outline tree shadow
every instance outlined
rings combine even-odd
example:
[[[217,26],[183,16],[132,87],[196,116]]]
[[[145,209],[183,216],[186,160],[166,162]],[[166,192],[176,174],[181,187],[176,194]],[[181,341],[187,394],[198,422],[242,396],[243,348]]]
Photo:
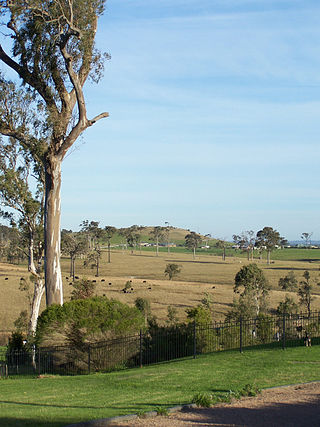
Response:
[[[221,406],[215,407],[208,409],[186,409],[182,412],[191,412],[196,415],[198,414],[199,418],[192,418],[193,425],[210,426],[227,426],[264,427],[298,427],[320,426],[320,413],[319,406],[320,400],[319,396],[315,396],[311,402],[305,403],[279,403],[267,404],[262,406],[250,408],[243,407]],[[187,416],[183,421],[187,423],[188,419]]]
[[[269,270],[282,270],[286,271],[290,270],[299,271],[306,271],[304,270],[313,271],[319,271],[319,267],[310,268],[302,267],[268,267]]]

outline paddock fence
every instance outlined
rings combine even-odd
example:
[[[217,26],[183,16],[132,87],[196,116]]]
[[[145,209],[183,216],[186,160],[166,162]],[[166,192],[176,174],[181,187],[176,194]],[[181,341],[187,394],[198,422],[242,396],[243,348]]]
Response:
[[[248,351],[254,348],[277,348],[284,349],[289,347],[320,344],[320,312],[313,312],[309,314],[304,313],[278,316],[265,315],[252,319],[241,319],[237,321],[223,322],[216,322],[210,325],[191,323],[177,326],[152,328],[134,335],[120,337],[107,341],[89,344],[85,343],[70,347],[35,347],[12,351],[5,347],[0,348],[0,376],[60,374],[67,375],[89,374],[95,372],[106,372],[142,366],[184,358],[197,357],[198,355],[230,350]]]

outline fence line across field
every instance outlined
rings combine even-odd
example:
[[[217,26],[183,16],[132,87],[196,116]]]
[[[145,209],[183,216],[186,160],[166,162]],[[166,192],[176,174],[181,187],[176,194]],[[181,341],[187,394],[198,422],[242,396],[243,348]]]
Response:
[[[163,362],[181,358],[192,357],[196,359],[197,355],[237,349],[241,352],[251,348],[286,348],[292,346],[320,344],[320,312],[313,312],[309,314],[301,314],[274,316],[258,316],[257,318],[226,322],[216,322],[210,325],[203,325],[192,323],[166,328],[151,328],[134,335],[115,338],[110,340],[91,344],[84,343],[71,347],[35,347],[18,351],[0,350],[0,376],[55,374],[70,375],[112,371]]]

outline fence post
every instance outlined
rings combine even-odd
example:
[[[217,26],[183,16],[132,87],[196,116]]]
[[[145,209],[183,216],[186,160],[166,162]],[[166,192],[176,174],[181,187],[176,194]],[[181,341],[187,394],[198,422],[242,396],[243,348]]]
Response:
[[[92,373],[91,372],[91,348],[89,343],[88,348],[88,374]]]
[[[283,326],[282,330],[283,328],[282,343],[282,349],[284,350],[286,346],[286,334],[285,330],[286,326],[286,315],[287,314],[283,313]]]
[[[193,356],[194,360],[196,358],[197,348],[197,344],[196,327],[196,321],[194,321],[193,328],[193,334],[194,340],[193,345],[194,343],[193,347],[194,345],[193,352]]]
[[[142,350],[143,352],[142,345],[142,331],[140,328],[140,335],[139,339],[140,339],[139,343],[140,359],[140,368],[144,367],[143,366],[143,357]]]
[[[241,315],[240,318],[240,332],[239,330],[240,336],[240,353],[242,353],[242,334],[243,320]]]
[[[40,349],[38,346],[38,375],[42,374],[41,373],[41,360]],[[36,349],[34,345],[33,347],[33,351],[36,352]]]

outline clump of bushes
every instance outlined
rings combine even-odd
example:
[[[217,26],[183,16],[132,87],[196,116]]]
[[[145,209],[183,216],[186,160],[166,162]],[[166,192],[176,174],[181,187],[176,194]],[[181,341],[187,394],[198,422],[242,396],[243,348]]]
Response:
[[[144,317],[140,311],[135,307],[131,307],[118,301],[99,296],[96,296],[91,298],[72,300],[61,305],[52,305],[46,308],[39,317],[36,334],[36,340],[37,344],[42,346],[65,345],[80,347],[84,344],[91,344],[125,335],[131,334],[140,330],[144,325]]]
[[[234,391],[232,390],[219,396],[213,394],[207,393],[203,393],[199,392],[195,394],[191,402],[194,403],[199,407],[204,407],[208,408],[217,403],[224,402],[230,403],[234,399],[239,399],[242,397],[253,397],[262,392],[256,385],[252,384],[247,384],[239,390]]]

